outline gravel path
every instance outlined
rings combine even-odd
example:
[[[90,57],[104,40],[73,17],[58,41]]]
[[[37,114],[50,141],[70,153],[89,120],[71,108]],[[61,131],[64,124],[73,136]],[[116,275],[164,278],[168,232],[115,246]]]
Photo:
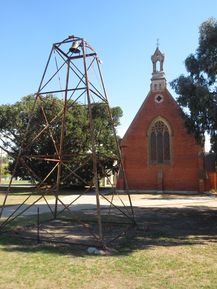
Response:
[[[217,208],[217,197],[212,195],[200,196],[195,195],[193,196],[179,195],[181,196],[167,195],[163,195],[133,194],[131,197],[133,206],[143,208],[151,208],[160,207],[169,208],[174,207],[172,208],[195,207],[199,207],[204,206],[212,208]],[[96,209],[96,199],[95,195],[84,195],[80,197],[77,195],[72,195],[70,196],[66,196],[60,197],[61,201],[66,205],[68,205],[74,200],[76,200],[70,208],[73,211],[77,211],[91,209]],[[18,214],[25,210],[24,215],[30,215],[37,214],[37,209],[38,207],[41,213],[45,213],[50,211],[45,201],[40,201],[30,207],[28,205],[24,205],[17,210],[16,214]],[[129,204],[127,195],[121,195],[120,198],[116,196],[114,197],[113,202],[116,206],[123,206],[123,202],[127,207]],[[11,215],[19,206],[9,206],[4,209],[2,217],[7,217]],[[100,197],[100,203],[102,208],[109,207],[110,203],[102,197]],[[55,203],[55,198],[47,201],[52,209],[54,209]],[[59,202],[58,206],[58,210],[61,210],[65,207]],[[105,196],[108,200],[112,200],[110,195]]]

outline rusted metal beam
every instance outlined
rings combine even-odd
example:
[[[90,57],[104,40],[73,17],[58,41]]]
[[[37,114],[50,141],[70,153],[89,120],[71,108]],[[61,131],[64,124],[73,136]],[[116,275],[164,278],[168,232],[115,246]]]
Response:
[[[45,95],[57,93],[62,93],[64,92],[65,94],[66,90],[65,89],[62,89],[58,90],[46,91],[44,92],[45,91],[39,93],[42,95]],[[70,88],[66,91],[71,92],[82,90],[87,90],[85,89],[87,88],[84,87],[80,88],[70,89]]]
[[[107,107],[110,120],[111,120],[114,137],[116,144],[117,149],[120,162],[121,168],[123,172],[124,182],[125,182],[126,190],[125,190],[128,196],[128,198],[130,205],[132,216],[135,223],[135,217],[132,203],[131,196],[130,196],[128,183],[126,175],[121,152],[117,137],[116,132],[114,125],[113,119],[111,111],[109,104]],[[100,64],[99,66],[99,61],[97,61],[97,64],[101,81],[103,87],[105,98],[107,101],[107,105],[108,103],[108,99],[107,94],[104,83],[103,77],[101,71]]]
[[[82,45],[83,54],[84,70],[85,74],[85,78],[87,90],[87,94],[88,110],[90,128],[91,140],[92,157],[93,165],[94,183],[96,195],[97,212],[98,224],[98,229],[100,241],[102,242],[102,245],[104,245],[103,231],[102,226],[101,212],[100,208],[99,191],[98,179],[97,164],[96,145],[94,135],[94,128],[92,112],[92,106],[91,102],[90,93],[89,83],[87,70],[86,57],[86,48],[84,40],[83,42],[83,47]]]
[[[65,93],[63,102],[64,102],[62,118],[61,127],[60,141],[59,152],[59,158],[60,160],[58,164],[57,173],[57,183],[56,187],[57,187],[55,195],[56,202],[55,200],[55,207],[54,216],[56,219],[57,215],[57,210],[58,198],[60,187],[61,178],[62,160],[63,148],[65,132],[65,121],[67,109],[68,86],[69,82],[69,69],[70,69],[69,65],[69,61],[68,60],[67,67],[67,71],[65,87]]]
[[[18,217],[22,215],[34,205],[41,199],[42,199],[43,196],[41,196],[37,199],[31,204],[29,205],[15,216],[13,217],[17,211],[21,208],[30,197],[32,195],[29,195],[23,203],[17,207],[11,215],[1,224],[0,225],[0,231],[7,225]]]

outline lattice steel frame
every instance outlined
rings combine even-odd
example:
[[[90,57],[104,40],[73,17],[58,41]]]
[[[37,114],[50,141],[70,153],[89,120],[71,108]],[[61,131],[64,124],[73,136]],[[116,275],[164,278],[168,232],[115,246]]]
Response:
[[[94,188],[96,199],[97,220],[98,226],[98,236],[95,238],[104,246],[106,246],[103,233],[103,225],[101,216],[100,195],[114,208],[129,219],[132,224],[135,224],[134,213],[131,198],[128,189],[127,179],[125,174],[121,152],[114,125],[102,74],[100,67],[100,61],[96,52],[87,41],[82,38],[74,36],[70,36],[64,40],[53,44],[38,90],[35,95],[34,105],[31,110],[25,133],[15,164],[14,170],[8,186],[0,213],[0,220],[1,220],[6,204],[8,196],[13,189],[12,182],[19,164],[22,164],[34,180],[39,180],[37,173],[28,166],[26,160],[33,160],[51,161],[55,163],[54,167],[43,179],[36,183],[36,189],[40,196],[37,200],[20,211],[21,207],[25,204],[30,195],[16,209],[9,217],[0,224],[0,232],[11,222],[21,215],[40,200],[44,199],[55,219],[61,212],[58,211],[58,201],[64,208],[64,210],[70,211],[70,206],[83,194],[81,194],[69,204],[65,205],[59,197],[61,181],[61,172],[62,168],[69,159],[73,159],[73,155],[65,155],[63,147],[64,141],[65,122],[67,111],[69,108],[69,102],[76,93],[80,93],[70,106],[70,109],[77,109],[73,106],[81,97],[85,96],[86,102],[88,109],[88,116],[90,132],[91,146],[91,152],[89,156],[92,160],[93,177],[93,184],[88,188],[86,192]],[[111,200],[100,192],[98,181],[98,169],[97,171],[98,158],[96,148],[96,142],[94,134],[94,125],[92,111],[92,105],[94,102],[92,95],[107,107],[108,115],[112,124],[111,126],[117,149],[117,156],[123,176],[129,205],[125,205],[120,196],[119,197],[124,206],[122,208],[115,205],[112,198]],[[41,107],[43,118],[46,125],[31,139],[27,139],[36,105],[38,101],[43,101],[44,95],[62,93],[63,106],[62,110],[49,121],[45,110]],[[40,137],[44,132],[48,134],[52,140],[56,153],[53,155],[26,155],[25,153],[30,146],[37,142]],[[58,74],[65,66],[66,71],[65,84],[65,89],[56,89],[46,90],[49,85]],[[53,54],[57,54],[63,61],[62,65],[53,72],[49,78],[47,75],[49,66]],[[89,72],[93,64],[96,65],[101,87],[101,91],[89,79]],[[58,142],[56,142],[52,132],[52,126],[57,120],[61,122],[61,130]],[[55,183],[49,188],[43,189],[46,180],[55,169],[57,171]],[[55,209],[53,211],[45,197],[48,192],[55,196]],[[79,82],[74,86],[70,86],[70,78],[71,74],[75,74]],[[72,170],[66,178],[72,175],[77,177],[81,182],[86,183],[76,172],[79,168]],[[72,47],[76,42],[78,45],[79,53],[75,53],[67,47]],[[75,64],[78,60],[83,62],[83,70]],[[86,158],[80,166],[85,166],[87,161]],[[114,188],[114,194],[117,194]],[[87,63],[87,59],[91,60]],[[3,150],[4,146],[0,146]]]

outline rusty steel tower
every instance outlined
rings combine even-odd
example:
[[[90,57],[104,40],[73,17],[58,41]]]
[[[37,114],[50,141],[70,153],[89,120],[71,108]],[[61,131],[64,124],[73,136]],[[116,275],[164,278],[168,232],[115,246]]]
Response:
[[[34,96],[34,102],[28,118],[27,125],[17,154],[13,173],[7,189],[5,192],[5,197],[0,212],[0,231],[3,231],[6,226],[18,217],[23,215],[32,208],[42,201],[49,209],[53,219],[57,219],[62,213],[67,211],[70,216],[74,214],[72,209],[76,202],[84,196],[90,193],[94,194],[96,202],[95,208],[96,224],[95,229],[93,234],[101,245],[105,246],[106,242],[104,236],[104,226],[101,201],[108,203],[105,207],[110,218],[115,210],[129,221],[129,223],[134,224],[134,214],[130,195],[128,191],[127,180],[124,170],[119,146],[119,142],[117,138],[112,115],[108,100],[100,66],[101,62],[96,52],[90,44],[82,38],[74,36],[70,36],[64,40],[53,44],[52,48],[47,61],[38,90]],[[105,117],[109,119],[109,123],[116,149],[114,161],[116,162],[116,166],[123,175],[126,190],[124,195],[119,195],[114,186],[111,188],[110,194],[102,192],[99,185],[99,168],[101,158],[99,144],[96,137],[101,131],[96,131],[95,122],[93,115],[93,106],[97,103],[104,107]],[[77,103],[86,107],[87,115],[87,119],[88,135],[90,146],[85,154],[79,151],[79,144],[66,143],[66,136],[67,132],[66,121],[69,111],[73,110],[77,111]],[[5,215],[7,201],[13,191],[12,181],[16,175],[16,170],[21,167],[27,171],[34,185],[33,189],[22,203],[15,207],[11,214]],[[71,202],[66,204],[60,197],[61,184],[72,176],[84,185],[87,190],[71,195]],[[37,143],[45,137],[49,138],[53,153],[42,154],[37,152]],[[58,110],[53,111],[46,107],[46,99],[52,100],[54,94],[56,99],[62,100],[58,105]],[[91,163],[91,170],[92,178],[91,182],[87,182],[80,174],[81,169],[86,170],[87,163]],[[41,178],[38,173],[33,164],[39,162],[48,167],[46,175]],[[40,119],[35,120],[35,110],[40,110]],[[56,201],[51,205],[48,199],[52,195]],[[39,196],[30,202],[30,196]],[[47,184],[48,177],[52,180],[49,186]],[[35,125],[37,122],[42,124],[39,126]],[[118,198],[119,202],[115,202],[115,198]],[[2,143],[0,148],[5,149]],[[74,146],[72,151],[69,146]],[[86,227],[83,221],[80,222]],[[75,158],[80,159],[75,162]]]

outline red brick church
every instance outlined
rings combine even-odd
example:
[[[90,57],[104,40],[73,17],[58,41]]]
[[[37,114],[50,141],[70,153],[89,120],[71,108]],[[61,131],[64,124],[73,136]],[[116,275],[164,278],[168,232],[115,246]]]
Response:
[[[164,56],[157,47],[156,51],[151,58],[153,65],[153,70],[150,90],[148,94],[123,138],[121,142],[121,147],[124,166],[129,188],[131,191],[152,192],[203,192],[206,188],[206,180],[204,176],[204,157],[203,148],[198,144],[193,136],[187,132],[179,107],[167,88],[166,80],[163,68],[164,60]],[[117,183],[118,190],[124,189],[123,180],[120,173]]]

